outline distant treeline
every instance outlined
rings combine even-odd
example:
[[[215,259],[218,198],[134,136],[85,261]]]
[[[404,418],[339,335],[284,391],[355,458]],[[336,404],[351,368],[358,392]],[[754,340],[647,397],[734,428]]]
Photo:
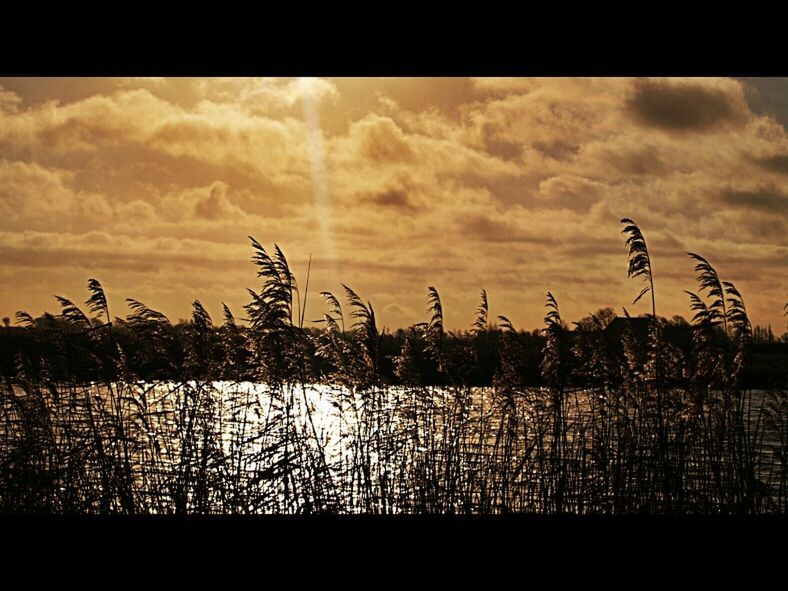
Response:
[[[46,314],[29,322],[27,327],[11,326],[0,328],[0,373],[13,381],[23,376],[60,382],[83,383],[118,380],[130,376],[143,381],[223,380],[228,381],[260,381],[259,364],[253,352],[253,329],[232,323],[216,326],[209,322],[202,330],[196,330],[194,322],[160,323],[152,334],[150,324],[120,319],[85,330],[76,326],[65,317]],[[501,369],[503,345],[518,352],[508,370],[515,373],[517,384],[529,387],[545,386],[541,371],[545,338],[541,330],[507,332],[496,326],[488,326],[482,331],[446,332],[444,344],[454,371],[442,371],[428,353],[406,349],[418,348],[420,342],[413,329],[381,332],[378,336],[379,355],[378,377],[382,383],[393,385],[451,385],[449,376],[462,373],[462,383],[473,386],[491,386]],[[643,348],[647,345],[650,317],[616,317],[611,307],[576,322],[574,328],[565,332],[567,386],[583,387],[594,385],[586,370],[587,359],[583,356],[584,342],[600,333],[598,321],[612,353],[622,364],[626,361],[622,335],[627,327]],[[786,381],[788,374],[788,333],[776,339],[770,329],[756,326],[742,378],[744,387],[769,388]],[[693,352],[692,335],[696,329],[679,315],[669,319],[659,317],[663,341],[674,357],[668,377],[675,385],[686,386],[691,381],[687,363]],[[335,371],[330,358],[319,354],[327,329],[292,326],[304,350],[302,361],[307,381],[325,383]],[[406,372],[402,366],[403,353],[408,353],[410,366]],[[124,356],[124,364],[117,363],[119,354]],[[721,327],[717,337],[724,339]]]

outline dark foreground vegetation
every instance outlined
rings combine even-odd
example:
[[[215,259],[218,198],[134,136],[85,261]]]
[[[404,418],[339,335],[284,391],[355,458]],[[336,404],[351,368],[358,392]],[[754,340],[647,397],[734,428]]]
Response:
[[[658,317],[650,259],[644,236],[634,222],[624,219],[630,276],[645,283],[637,299],[650,296],[652,313],[637,319],[605,309],[569,326],[563,321],[557,300],[548,292],[544,330],[519,332],[505,316],[490,319],[484,290],[472,329],[461,334],[444,331],[441,298],[433,287],[428,292],[428,320],[392,334],[379,331],[372,305],[343,285],[345,305],[332,293],[320,293],[328,306],[320,329],[304,328],[308,287],[301,292],[280,248],[270,254],[253,238],[254,260],[262,284],[238,320],[225,305],[223,322],[216,326],[200,302],[194,300],[192,320],[176,324],[137,300],[127,299],[131,313],[124,319],[111,316],[101,284],[91,278],[84,307],[58,296],[61,313],[37,318],[18,312],[17,326],[0,329],[0,510],[9,512],[142,513],[301,513],[324,512],[403,513],[785,513],[788,506],[788,363],[788,340],[751,326],[742,295],[701,256],[689,253],[698,276],[697,292],[687,292],[693,322]]]

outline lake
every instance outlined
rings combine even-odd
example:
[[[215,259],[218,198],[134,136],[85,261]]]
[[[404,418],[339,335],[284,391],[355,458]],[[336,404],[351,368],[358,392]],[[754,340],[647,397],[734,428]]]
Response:
[[[650,410],[654,400],[625,394],[576,390],[564,394],[559,405],[547,389],[504,392],[490,388],[382,387],[364,391],[325,385],[284,385],[277,387],[247,382],[189,382],[69,386],[25,392],[18,387],[3,396],[2,458],[47,489],[56,510],[104,511],[230,513],[501,513],[766,512],[785,511],[785,468],[778,455],[785,445],[784,423],[765,421],[765,391],[750,392],[741,424],[709,402],[696,417],[684,393],[666,396],[659,415]]]

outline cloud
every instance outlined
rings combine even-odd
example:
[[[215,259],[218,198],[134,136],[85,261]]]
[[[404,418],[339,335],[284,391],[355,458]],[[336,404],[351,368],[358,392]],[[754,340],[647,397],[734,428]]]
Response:
[[[541,182],[539,186],[539,194],[544,197],[546,202],[552,206],[568,208],[581,211],[589,209],[602,198],[607,187],[602,183],[585,178],[572,175],[564,175],[549,178]]]
[[[0,112],[15,113],[18,109],[19,105],[22,101],[21,97],[15,93],[4,88],[0,84]]]
[[[217,103],[239,104],[254,114],[276,114],[298,107],[304,99],[308,98],[317,102],[336,99],[338,91],[335,83],[329,80],[317,78],[213,78],[194,81],[194,88],[203,99]]]
[[[756,161],[767,170],[779,173],[784,175],[788,175],[788,154],[778,154],[776,155],[762,158]]]
[[[376,162],[407,162],[413,157],[413,152],[407,141],[403,132],[391,118],[371,115],[351,125],[350,136],[355,142],[361,156]]]
[[[206,186],[186,187],[175,189],[153,197],[151,205],[156,209],[156,218],[158,222],[174,224],[181,227],[198,227],[194,224],[216,226],[221,223],[242,224],[248,221],[251,216],[234,202],[235,192],[224,182],[216,180]]]
[[[402,306],[396,303],[391,303],[384,307],[382,311],[391,316],[396,316],[402,318],[407,318],[414,319],[418,318],[418,314],[411,308]]]
[[[714,131],[731,125],[740,126],[748,118],[749,111],[740,85],[731,81],[713,82],[644,79],[635,81],[632,86],[632,94],[628,101],[627,107],[638,120],[647,125],[669,131]]]
[[[218,181],[211,186],[209,195],[196,203],[194,212],[196,217],[208,220],[215,220],[221,218],[231,218],[238,219],[244,216],[244,212],[230,201],[227,196],[228,185]]]
[[[256,285],[246,234],[283,246],[301,281],[310,253],[314,256],[309,288],[338,290],[340,281],[359,287],[380,312],[380,323],[395,328],[423,318],[425,287],[436,284],[447,306],[447,327],[466,327],[472,320],[480,286],[487,288],[494,306],[520,326],[531,328],[541,325],[545,290],[556,292],[566,318],[578,318],[599,307],[628,305],[638,287],[626,279],[626,254],[618,220],[633,216],[645,231],[658,272],[661,314],[688,313],[683,290],[694,286],[694,274],[685,249],[715,257],[722,273],[736,281],[761,323],[779,315],[768,310],[776,296],[765,275],[783,272],[788,219],[786,215],[788,134],[775,117],[750,110],[741,83],[733,80],[527,79],[313,79],[200,79],[1,82],[0,139],[0,316],[51,302],[37,296],[80,289],[96,268],[122,296],[138,297],[176,318],[189,316],[189,302],[196,296],[209,306],[225,300],[236,310],[245,303],[243,287]],[[325,196],[316,196],[302,102],[315,101],[325,145]],[[323,252],[325,227],[336,252]]]
[[[767,186],[751,190],[727,190],[722,195],[722,201],[726,204],[736,207],[761,210],[778,215],[788,213],[788,194],[772,186]]]
[[[57,169],[52,169],[33,164],[0,160],[0,229],[25,228],[42,230],[57,227],[65,230],[94,227],[112,222],[114,210],[104,195],[99,193],[74,190],[70,185],[74,176],[73,172]]]
[[[529,92],[538,87],[538,82],[532,79],[525,78],[503,77],[491,77],[487,78],[473,78],[472,82],[475,88],[482,92],[493,94],[498,94],[504,96],[514,93],[521,92]]]
[[[280,119],[252,113],[241,104],[201,101],[189,110],[153,95],[146,89],[118,91],[108,95],[98,95],[64,105],[51,102],[16,113],[0,113],[0,152],[7,157],[53,161],[85,159],[119,146],[137,149],[141,147],[173,157],[185,157],[212,166],[231,166],[248,175],[253,174],[273,182],[289,182],[293,175],[304,176],[310,174],[305,141],[305,126],[301,121],[287,117]]]
[[[668,174],[673,170],[670,164],[666,161],[666,157],[660,148],[653,144],[645,144],[638,142],[627,145],[613,145],[602,149],[600,156],[607,161],[621,173],[632,176],[647,176],[658,177]]]
[[[127,223],[131,225],[147,224],[156,221],[157,214],[155,208],[148,202],[140,200],[135,200],[119,206],[115,212],[122,223]]]
[[[560,139],[552,139],[547,141],[536,141],[532,144],[533,148],[553,160],[562,161],[568,160],[577,155],[579,151],[580,147]]]
[[[242,250],[235,246],[218,247],[210,242],[189,239],[157,238],[143,238],[112,234],[95,230],[79,234],[29,231],[24,233],[0,232],[0,251],[7,265],[15,267],[46,267],[54,264],[61,266],[83,268],[87,274],[90,269],[102,270],[123,269],[139,272],[154,272],[166,268],[173,270],[178,267],[222,269],[242,259],[241,254]]]
[[[146,87],[159,88],[165,86],[167,82],[166,78],[162,77],[122,77],[117,79],[118,86],[125,88],[133,88]]]
[[[538,242],[538,238],[533,237],[513,222],[483,213],[458,214],[457,219],[462,237],[485,242],[512,242],[516,243],[529,242]]]
[[[410,200],[406,192],[399,190],[390,190],[384,192],[375,194],[367,198],[368,201],[383,207],[397,209],[405,211],[415,211],[417,208]]]

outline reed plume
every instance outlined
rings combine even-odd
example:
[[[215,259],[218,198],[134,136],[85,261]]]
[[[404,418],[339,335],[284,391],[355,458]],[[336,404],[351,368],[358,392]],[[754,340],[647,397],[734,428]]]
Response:
[[[626,225],[621,232],[629,235],[625,244],[629,247],[628,262],[628,277],[632,278],[643,277],[648,283],[633,301],[633,305],[643,297],[646,293],[651,293],[652,305],[652,316],[656,322],[656,313],[654,287],[651,262],[645,239],[640,229],[635,222],[628,218],[622,218],[621,223]]]
[[[726,337],[728,334],[728,316],[726,308],[725,295],[725,290],[714,267],[703,257],[697,254],[688,252],[687,255],[697,261],[695,269],[700,292],[706,291],[706,296],[713,299],[708,307],[708,312],[712,323],[722,322]]]

